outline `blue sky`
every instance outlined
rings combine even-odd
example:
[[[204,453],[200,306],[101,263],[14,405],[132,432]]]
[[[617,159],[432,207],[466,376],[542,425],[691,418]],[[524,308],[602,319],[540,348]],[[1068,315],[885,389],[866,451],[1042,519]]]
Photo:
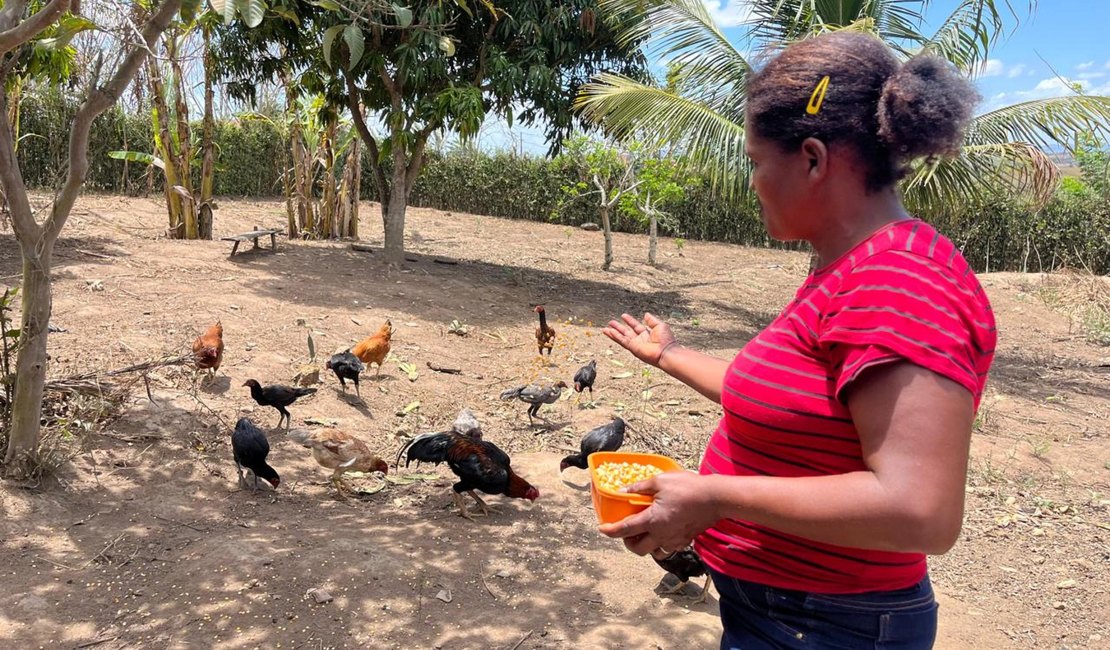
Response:
[[[992,52],[989,60],[976,81],[984,100],[979,111],[987,111],[1018,102],[1069,94],[1066,81],[1082,84],[1088,94],[1110,95],[1110,1],[1106,0],[1041,0],[1035,12],[1027,15],[1027,0],[1011,0],[1020,19],[1015,28]],[[541,130],[519,127],[509,130],[504,124],[492,121],[484,129],[479,144],[485,149],[513,148],[533,153],[544,153],[546,146]],[[728,37],[745,50],[743,23],[747,17],[746,0],[703,0]],[[959,0],[933,0],[928,15],[930,22],[940,23],[959,4]]]

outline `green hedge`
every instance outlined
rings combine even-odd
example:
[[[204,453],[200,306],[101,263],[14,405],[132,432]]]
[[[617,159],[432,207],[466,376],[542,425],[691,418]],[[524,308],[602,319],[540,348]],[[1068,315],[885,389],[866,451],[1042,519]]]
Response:
[[[1110,274],[1110,202],[1071,178],[1048,206],[1038,212],[1011,202],[969,207],[961,213],[934,220],[939,229],[958,243],[976,270],[1052,270],[1063,266],[1086,267],[1097,273]],[[431,153],[412,195],[413,206],[549,222],[563,185],[574,181],[573,171],[543,158],[506,154],[465,153],[448,155]],[[281,174],[289,159],[282,133],[274,124],[261,120],[231,120],[217,125],[218,158],[216,192],[220,196],[274,197],[281,196]],[[23,99],[19,156],[24,177],[29,187],[55,188],[64,172],[69,125],[75,112],[75,103],[56,90],[30,94]],[[94,123],[90,141],[88,188],[100,191],[131,194],[148,191],[147,169],[142,165],[130,164],[124,178],[124,162],[108,158],[107,152],[118,149],[151,150],[151,125],[149,117],[131,116],[114,107]],[[740,208],[729,208],[702,189],[693,191],[673,213],[676,227],[668,236],[762,246],[782,246],[767,239],[754,201]],[[584,199],[560,211],[558,223],[576,226],[587,221],[599,221],[595,206]],[[362,186],[365,199],[376,200],[377,188],[364,156]],[[643,232],[640,223],[615,217],[614,228],[627,232]],[[150,187],[161,190],[159,176]]]

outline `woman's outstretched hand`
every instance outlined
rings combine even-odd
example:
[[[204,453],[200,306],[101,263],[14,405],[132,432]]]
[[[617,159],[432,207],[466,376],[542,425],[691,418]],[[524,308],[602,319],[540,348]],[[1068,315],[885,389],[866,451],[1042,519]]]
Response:
[[[677,341],[668,325],[649,313],[645,313],[643,323],[627,313],[622,315],[621,320],[612,320],[601,332],[633,354],[636,358],[652,366],[659,367],[660,362],[667,349],[677,345]]]

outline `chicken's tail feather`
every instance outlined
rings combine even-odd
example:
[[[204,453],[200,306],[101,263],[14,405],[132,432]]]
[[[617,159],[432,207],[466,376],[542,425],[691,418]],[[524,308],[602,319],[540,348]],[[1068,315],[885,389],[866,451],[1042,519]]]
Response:
[[[450,437],[445,433],[424,433],[410,440],[399,450],[395,462],[395,467],[400,467],[400,460],[403,455],[406,461],[405,466],[407,467],[411,461],[439,463],[446,460],[447,451],[450,446]]]
[[[299,444],[306,447],[310,447],[311,443],[310,439],[312,434],[308,429],[297,429],[290,429],[287,433],[288,437]]]
[[[307,396],[313,394],[317,392],[317,388],[296,388],[294,389],[296,397],[300,397]]]
[[[500,394],[500,399],[507,401],[519,397],[522,391],[527,387],[523,385],[508,389],[504,391]]]

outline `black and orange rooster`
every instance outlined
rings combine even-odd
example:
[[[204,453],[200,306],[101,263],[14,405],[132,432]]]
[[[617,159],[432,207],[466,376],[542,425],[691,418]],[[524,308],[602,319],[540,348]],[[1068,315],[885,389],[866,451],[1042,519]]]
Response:
[[[547,324],[545,309],[542,305],[537,305],[533,310],[538,314],[539,324],[535,331],[535,337],[537,342],[539,355],[542,356],[546,348],[549,357],[551,355],[556,334],[554,328]]]
[[[448,432],[423,434],[406,443],[398,453],[395,463],[398,467],[402,456],[406,456],[406,468],[411,461],[438,463],[445,461],[460,480],[452,486],[453,494],[460,516],[473,521],[462,497],[462,492],[468,492],[478,505],[484,515],[497,510],[487,505],[474,491],[479,490],[487,494],[497,494],[533,501],[539,497],[539,491],[512,470],[509,456],[491,442],[464,435],[452,430]]]

